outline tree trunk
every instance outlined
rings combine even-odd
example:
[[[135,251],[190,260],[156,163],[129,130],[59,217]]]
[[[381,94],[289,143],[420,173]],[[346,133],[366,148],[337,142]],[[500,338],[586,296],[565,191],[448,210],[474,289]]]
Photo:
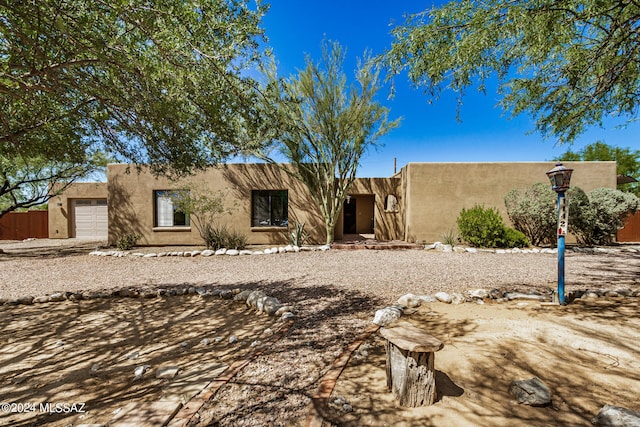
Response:
[[[436,401],[436,390],[434,364],[435,353],[431,352],[413,352],[401,349],[389,341],[386,341],[386,350],[387,358],[386,362],[387,380],[387,386],[393,393],[395,398],[399,400],[400,405],[406,407],[415,407],[431,405]]]

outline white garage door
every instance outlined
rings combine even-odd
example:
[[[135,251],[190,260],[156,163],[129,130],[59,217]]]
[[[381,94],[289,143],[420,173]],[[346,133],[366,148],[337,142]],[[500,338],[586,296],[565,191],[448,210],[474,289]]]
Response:
[[[79,199],[74,201],[75,237],[79,239],[97,239],[95,240],[107,239],[108,230],[107,199]]]

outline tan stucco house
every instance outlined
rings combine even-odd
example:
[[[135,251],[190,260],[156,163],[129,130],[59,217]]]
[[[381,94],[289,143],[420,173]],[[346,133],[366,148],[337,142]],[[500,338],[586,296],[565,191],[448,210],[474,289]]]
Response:
[[[315,243],[325,243],[325,231],[322,219],[306,187],[274,164],[231,164],[214,167],[184,180],[174,181],[165,177],[157,177],[144,168],[139,171],[127,165],[111,164],[107,168],[107,183],[77,183],[49,203],[49,232],[51,238],[103,238],[114,244],[122,234],[133,233],[143,236],[139,244],[154,245],[202,245],[201,240],[190,219],[175,210],[168,194],[193,184],[212,191],[222,190],[232,214],[221,216],[220,223],[247,235],[250,244],[276,244],[284,242],[283,232],[292,221],[304,222]],[[478,204],[498,208],[508,222],[503,197],[514,188],[523,189],[537,182],[546,182],[546,172],[555,165],[551,162],[523,162],[519,163],[409,163],[390,178],[358,178],[351,189],[335,231],[335,240],[341,240],[345,234],[374,234],[377,240],[434,241],[441,240],[444,233],[454,228],[460,210]],[[601,187],[616,188],[616,162],[565,162],[565,166],[573,168],[572,186],[577,186],[586,191]]]

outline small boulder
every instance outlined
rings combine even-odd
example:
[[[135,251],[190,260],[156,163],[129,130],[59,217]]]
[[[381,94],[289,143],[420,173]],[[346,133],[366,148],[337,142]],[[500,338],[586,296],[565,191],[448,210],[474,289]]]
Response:
[[[640,427],[640,412],[633,411],[625,408],[609,405],[605,405],[592,420],[592,423],[599,426],[612,427]]]
[[[410,308],[415,308],[420,306],[422,302],[420,298],[417,296],[413,294],[409,293],[400,297],[397,302],[398,305],[404,306]]]
[[[451,303],[452,301],[452,296],[445,292],[437,292],[434,296],[438,301],[446,303]]]
[[[207,249],[207,250],[202,251],[200,255],[203,257],[209,257],[213,255],[214,255],[215,252],[212,250]]]
[[[374,324],[384,327],[392,323],[397,320],[402,316],[403,310],[401,307],[395,306],[391,306],[376,311],[373,321]]]
[[[518,402],[532,406],[545,406],[551,403],[551,393],[547,386],[537,377],[527,380],[512,381],[509,389],[509,393],[516,398]]]
[[[222,248],[217,250],[214,252],[214,255],[224,255],[226,252],[227,251],[226,248]]]
[[[234,256],[238,256],[240,253],[241,252],[235,249],[231,249],[226,251],[225,255]]]

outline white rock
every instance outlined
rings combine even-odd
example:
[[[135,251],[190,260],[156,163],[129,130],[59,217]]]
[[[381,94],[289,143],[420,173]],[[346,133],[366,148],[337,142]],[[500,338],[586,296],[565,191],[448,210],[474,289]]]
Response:
[[[143,258],[150,258],[157,257],[157,254],[155,253],[148,253],[143,256]]]
[[[251,307],[256,308],[258,300],[266,297],[266,295],[263,291],[255,290],[257,291],[252,291],[248,296],[246,300],[246,304]]]
[[[452,246],[447,244],[443,245],[442,245],[438,248],[443,252],[452,252],[453,250]]]
[[[398,305],[404,306],[410,308],[415,308],[420,306],[422,302],[419,297],[413,294],[409,293],[400,297],[397,302]]]
[[[462,294],[458,293],[453,293],[451,296],[452,300],[451,301],[452,304],[461,304],[465,302],[465,298]]]
[[[451,303],[452,301],[452,296],[445,292],[437,292],[434,296],[438,301],[446,303]]]
[[[256,307],[259,313],[263,312],[269,314],[274,314],[280,306],[278,299],[272,297],[264,296],[266,297],[259,298],[256,303]]]
[[[266,252],[259,250],[257,250],[252,252],[252,255],[264,255]]]
[[[266,254],[271,254],[272,252],[270,248],[267,248],[263,250],[263,253]]]
[[[145,254],[137,252],[135,252],[131,254],[132,256],[137,257],[144,257],[145,255]]]
[[[473,298],[481,299],[486,298],[489,296],[489,292],[487,290],[483,289],[475,289],[477,290],[472,290],[468,291],[469,296]]]
[[[454,246],[452,250],[456,253],[465,253],[466,251],[467,250],[463,247],[459,246]]]
[[[476,253],[478,252],[476,248],[468,247],[465,250],[466,252],[471,253]]]
[[[373,321],[374,324],[384,327],[399,319],[402,315],[403,311],[400,307],[391,306],[376,311]]]
[[[285,247],[279,247],[278,249],[278,253],[285,253],[286,251]]]
[[[202,252],[198,250],[195,250],[191,252],[191,256],[194,257],[195,257],[201,254]]]
[[[249,250],[240,250],[239,255],[252,255],[253,253],[253,251]]]
[[[300,252],[301,248],[298,246],[294,245],[293,247],[293,251],[297,253]]]
[[[234,249],[230,249],[226,251],[225,255],[234,256],[236,256],[240,254],[240,252],[238,250]]]
[[[291,319],[295,319],[295,314],[291,312],[284,312],[280,318],[280,320],[284,321],[287,320]]]
[[[272,247],[271,249],[271,253],[274,254],[278,253],[278,247]]]
[[[212,250],[207,249],[207,250],[202,251],[200,255],[203,257],[209,257],[213,255],[214,255],[215,252]]]
[[[434,296],[428,295],[422,295],[418,296],[421,302],[430,303],[436,302],[438,301]]]
[[[228,340],[229,344],[233,344],[238,342],[238,340],[237,336],[233,335],[231,336],[230,336]]]
[[[217,250],[214,252],[214,255],[224,255],[226,253],[227,249],[226,248],[222,248]]]
[[[328,250],[330,249],[330,245],[326,244],[321,246],[320,245],[319,250],[323,251],[323,252]]]
[[[500,254],[506,254],[507,252],[506,250],[502,249],[497,249],[495,252],[495,253]]]
[[[212,341],[208,338],[205,338],[200,341],[200,344],[205,345],[205,346],[210,344],[211,342]]]
[[[292,245],[288,245],[284,248],[286,252],[293,252],[293,247]]]

